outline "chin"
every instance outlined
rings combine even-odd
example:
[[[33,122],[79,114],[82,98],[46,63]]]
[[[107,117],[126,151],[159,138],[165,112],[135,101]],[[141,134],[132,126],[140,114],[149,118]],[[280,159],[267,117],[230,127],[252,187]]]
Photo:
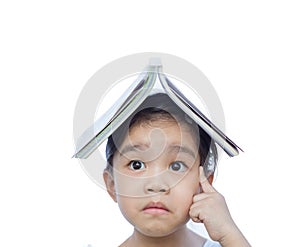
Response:
[[[151,224],[147,226],[144,225],[140,228],[136,228],[136,230],[140,232],[142,234],[148,237],[153,237],[157,238],[166,237],[172,234],[184,226],[186,224],[182,224],[174,226],[173,226],[167,223],[163,224],[159,223],[161,224]]]

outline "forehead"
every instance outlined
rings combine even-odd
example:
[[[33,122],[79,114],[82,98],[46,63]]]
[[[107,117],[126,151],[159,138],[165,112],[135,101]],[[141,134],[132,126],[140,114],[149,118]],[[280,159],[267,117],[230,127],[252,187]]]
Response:
[[[155,145],[161,147],[172,145],[184,146],[188,146],[193,149],[198,149],[198,143],[199,136],[195,129],[187,123],[181,122],[177,122],[174,120],[167,120],[163,119],[165,120],[160,120],[141,122],[130,127],[130,129],[124,140],[123,144],[131,143],[133,145],[139,145],[147,147]]]

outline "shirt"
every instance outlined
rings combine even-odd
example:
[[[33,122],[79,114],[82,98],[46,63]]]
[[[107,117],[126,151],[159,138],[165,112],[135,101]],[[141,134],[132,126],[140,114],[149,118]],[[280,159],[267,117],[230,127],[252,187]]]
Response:
[[[203,246],[204,247],[221,247],[221,245],[217,242],[209,240],[207,240]]]

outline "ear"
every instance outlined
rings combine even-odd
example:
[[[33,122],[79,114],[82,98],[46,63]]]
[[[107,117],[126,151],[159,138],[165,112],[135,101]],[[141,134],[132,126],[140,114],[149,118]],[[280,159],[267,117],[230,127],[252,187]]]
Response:
[[[103,173],[103,178],[105,182],[107,190],[107,191],[111,197],[115,202],[117,202],[115,190],[114,180],[112,175],[109,171],[105,170]]]
[[[212,186],[212,184],[214,178],[214,174],[213,174],[209,175],[209,177],[207,179]]]

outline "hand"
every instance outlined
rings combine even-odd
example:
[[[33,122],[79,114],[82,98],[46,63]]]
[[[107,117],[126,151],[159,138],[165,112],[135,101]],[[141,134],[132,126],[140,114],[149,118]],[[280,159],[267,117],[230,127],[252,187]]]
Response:
[[[199,168],[199,179],[201,190],[203,191],[193,197],[193,203],[190,208],[190,215],[191,219],[195,222],[200,222],[204,223],[209,235],[212,240],[217,241],[225,244],[222,246],[238,246],[236,241],[237,240],[244,240],[239,243],[245,243],[245,245],[239,245],[242,246],[250,246],[241,233],[235,224],[231,216],[224,198],[221,194],[216,191],[206,178],[204,174],[203,168],[201,165]]]

